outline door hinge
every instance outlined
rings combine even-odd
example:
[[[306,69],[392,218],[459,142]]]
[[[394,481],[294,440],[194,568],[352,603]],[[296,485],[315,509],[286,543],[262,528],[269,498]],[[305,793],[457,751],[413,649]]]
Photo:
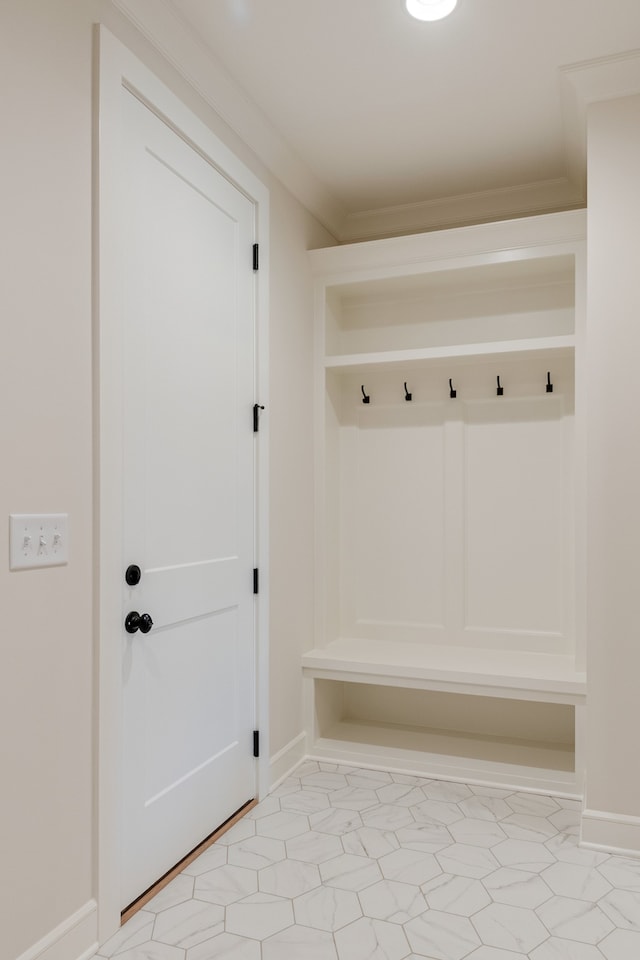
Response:
[[[258,730],[253,730],[253,754],[254,758],[259,758],[260,754],[260,735]]]
[[[264,406],[256,403],[253,406],[253,432],[256,433],[259,431],[259,411],[264,410]]]
[[[259,592],[259,572],[258,568],[253,568],[253,592],[256,596]]]
[[[259,244],[254,242],[253,247],[253,270],[258,272],[259,268]]]

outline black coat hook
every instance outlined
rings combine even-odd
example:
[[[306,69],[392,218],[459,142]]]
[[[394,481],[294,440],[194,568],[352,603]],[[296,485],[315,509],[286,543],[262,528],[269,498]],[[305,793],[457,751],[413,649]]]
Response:
[[[548,372],[547,375],[546,392],[549,393],[553,393],[553,385],[551,381],[550,372]]]
[[[412,401],[412,393],[408,391],[407,387],[407,383],[405,380],[404,385],[405,397],[405,401]]]
[[[504,389],[501,385],[500,380],[500,376],[497,376],[497,388],[496,392],[497,396],[502,396],[504,393]]]
[[[366,394],[365,390],[363,385],[362,384],[361,389],[363,398],[362,401],[365,405],[370,403],[370,396]]]
[[[455,399],[457,395],[457,391],[453,387],[452,383],[452,379],[450,377],[449,382],[450,394],[449,394],[451,399]]]

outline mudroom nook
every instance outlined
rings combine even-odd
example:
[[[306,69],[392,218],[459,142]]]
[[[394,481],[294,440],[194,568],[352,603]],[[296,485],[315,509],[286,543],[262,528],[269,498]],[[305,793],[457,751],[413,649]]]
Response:
[[[310,253],[316,283],[317,619],[315,647],[303,655],[311,756],[581,796],[586,685],[583,620],[584,588],[584,405],[583,378],[585,251],[585,215],[573,212],[319,250]]]

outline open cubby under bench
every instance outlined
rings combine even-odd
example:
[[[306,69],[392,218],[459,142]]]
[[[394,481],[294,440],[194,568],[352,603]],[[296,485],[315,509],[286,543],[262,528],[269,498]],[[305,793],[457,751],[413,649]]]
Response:
[[[313,716],[306,718],[311,737],[310,753],[315,757],[427,775],[579,796],[582,789],[580,778],[583,720],[586,691],[586,675],[575,670],[574,656],[403,643],[394,644],[361,639],[341,639],[303,655],[304,683],[314,686],[306,701],[313,706]]]

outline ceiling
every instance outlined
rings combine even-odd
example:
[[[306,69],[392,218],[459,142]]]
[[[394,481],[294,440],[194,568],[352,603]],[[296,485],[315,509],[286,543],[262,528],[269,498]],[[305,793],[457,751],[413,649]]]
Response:
[[[576,98],[571,81],[584,70],[640,48],[640,0],[461,0],[451,17],[435,23],[421,23],[407,16],[402,0],[162,0],[182,26],[234,83],[245,102],[250,104],[329,195],[348,221],[374,224],[383,211],[390,225],[384,233],[403,232],[391,225],[406,220],[408,210],[419,210],[411,216],[454,221],[492,218],[492,209],[515,203],[515,212],[584,205],[584,132],[576,134]]]

